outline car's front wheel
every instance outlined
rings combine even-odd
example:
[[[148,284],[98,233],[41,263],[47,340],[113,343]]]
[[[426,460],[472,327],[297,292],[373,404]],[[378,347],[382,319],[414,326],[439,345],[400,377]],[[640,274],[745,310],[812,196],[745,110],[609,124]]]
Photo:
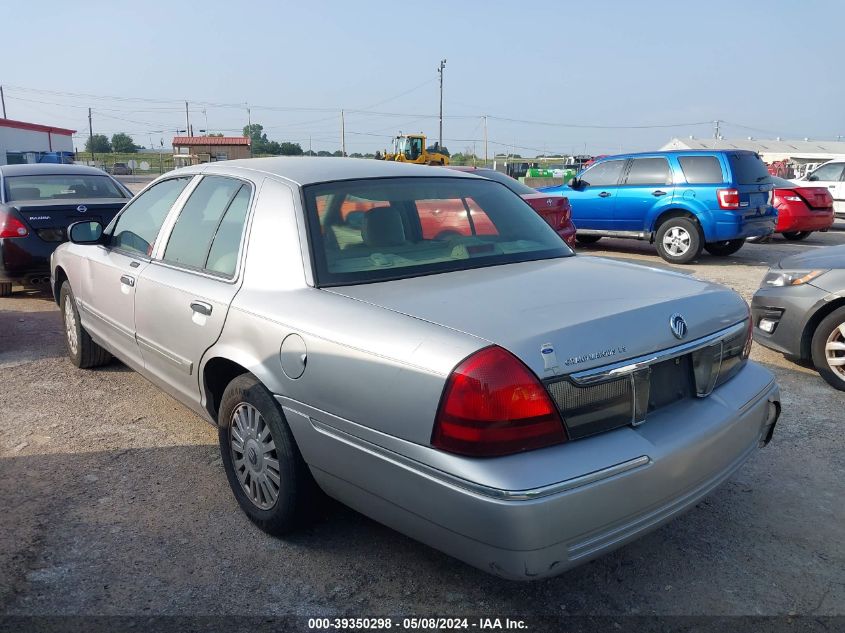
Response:
[[[837,389],[845,391],[845,307],[840,307],[822,320],[817,327],[814,333],[811,344],[811,352],[813,364],[823,379]]]
[[[110,353],[91,339],[90,335],[81,325],[77,306],[69,281],[65,281],[62,285],[60,291],[60,307],[64,324],[65,338],[68,355],[73,364],[79,368],[91,368],[103,365],[109,362],[112,357]]]
[[[706,243],[704,248],[712,255],[717,256],[728,256],[733,254],[740,250],[745,243],[745,239],[737,239],[733,240]]]
[[[228,481],[241,508],[258,527],[274,536],[290,532],[310,517],[320,493],[301,455],[281,410],[272,395],[256,377],[250,374],[243,374],[230,382],[222,397],[218,415],[218,431],[221,454]]]
[[[699,256],[703,246],[703,242],[699,226],[692,220],[685,217],[675,217],[664,221],[658,228],[656,236],[656,245],[658,253],[663,259],[670,263],[683,264],[691,262]]]
[[[811,235],[812,231],[800,231],[796,232],[786,232],[782,233],[783,237],[788,240],[793,241],[800,241],[805,239]]]

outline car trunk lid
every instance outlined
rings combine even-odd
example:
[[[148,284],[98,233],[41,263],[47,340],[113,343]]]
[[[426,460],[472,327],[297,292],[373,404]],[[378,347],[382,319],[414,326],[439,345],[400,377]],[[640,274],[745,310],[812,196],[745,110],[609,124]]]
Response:
[[[795,187],[792,191],[803,199],[807,206],[811,209],[829,211],[833,206],[833,198],[829,190],[824,187]]]
[[[686,319],[688,330],[683,342],[694,340],[739,322],[747,316],[746,304],[737,294],[724,287],[694,279],[686,275],[592,257],[571,257],[475,269],[394,281],[325,289],[332,292],[457,330],[510,350],[542,378],[580,371],[663,350],[682,343],[671,334],[670,319],[676,312]]]
[[[46,241],[57,242],[66,241],[67,227],[74,222],[89,220],[100,221],[104,226],[109,223],[128,200],[121,198],[107,198],[94,201],[84,200],[17,201],[11,204],[18,210],[21,216],[40,238]]]
[[[526,194],[521,196],[553,229],[558,230],[567,222],[570,220],[571,210],[570,204],[567,197],[556,195],[549,195],[541,193],[535,194]]]

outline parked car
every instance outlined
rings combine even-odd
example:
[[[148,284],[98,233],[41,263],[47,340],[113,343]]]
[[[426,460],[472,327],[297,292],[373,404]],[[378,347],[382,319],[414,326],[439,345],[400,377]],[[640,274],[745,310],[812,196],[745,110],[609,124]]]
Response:
[[[132,174],[132,170],[127,163],[119,162],[115,162],[108,172],[114,175],[128,175]]]
[[[767,272],[752,302],[755,340],[766,347],[780,352],[793,360],[811,362],[824,380],[837,389],[845,391],[845,246],[834,246],[787,257]]]
[[[774,187],[772,194],[772,205],[776,208],[778,213],[775,232],[782,234],[785,239],[795,241],[806,239],[814,231],[827,231],[833,224],[835,219],[833,205],[833,198],[827,187],[800,185],[772,175],[771,179]],[[749,238],[750,242],[769,239],[765,238]]]
[[[49,258],[55,247],[67,239],[67,227],[75,221],[88,218],[107,224],[132,195],[125,187],[100,170],[84,166],[61,164],[24,164],[0,166],[0,296],[11,295],[13,283],[34,287],[48,287],[50,270]]]
[[[217,426],[224,470],[239,505],[258,526],[272,534],[286,534],[306,517],[319,489],[372,518],[491,573],[521,580],[556,575],[648,532],[697,503],[770,439],[780,410],[778,387],[770,371],[748,360],[752,329],[747,304],[730,289],[681,275],[594,257],[578,257],[519,197],[497,183],[458,172],[400,163],[338,158],[261,158],[190,167],[165,174],[145,189],[104,229],[99,222],[78,222],[53,256],[53,286],[64,320],[69,358],[77,367],[96,367],[116,356]],[[420,206],[455,201],[483,212],[496,232],[441,240],[423,238]],[[370,209],[343,217],[343,205],[351,200]]]
[[[682,264],[695,260],[703,249],[716,256],[730,256],[742,247],[746,238],[772,234],[778,214],[767,200],[772,187],[767,169],[757,154],[747,151],[671,151],[603,157],[567,185],[540,189],[542,192],[563,194],[570,198],[573,221],[577,228],[576,240],[582,243],[595,243],[604,236],[645,240],[655,243],[659,255],[668,262]]]
[[[571,218],[571,206],[567,197],[558,195],[552,196],[540,192],[505,174],[493,169],[468,166],[449,166],[449,169],[462,171],[490,179],[503,184],[525,200],[570,246],[574,246],[576,230]]]
[[[834,200],[834,210],[837,217],[841,218],[845,218],[845,161],[841,160],[833,160],[822,165],[802,178],[792,181],[801,186],[807,186],[826,187],[830,192]]]

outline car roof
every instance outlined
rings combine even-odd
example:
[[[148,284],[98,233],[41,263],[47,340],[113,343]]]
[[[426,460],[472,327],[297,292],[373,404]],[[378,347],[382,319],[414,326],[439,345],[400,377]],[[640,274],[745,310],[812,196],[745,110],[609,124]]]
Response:
[[[83,165],[51,163],[40,163],[38,164],[26,164],[6,165],[0,166],[0,175],[9,177],[13,176],[34,175],[58,175],[62,174],[73,175],[106,175],[101,169]]]
[[[389,177],[442,177],[477,178],[479,177],[449,169],[431,166],[370,159],[331,157],[270,157],[266,158],[240,159],[183,168],[170,173],[188,173],[225,174],[233,171],[246,170],[283,178],[301,186],[310,184],[343,180]]]
[[[603,156],[597,158],[595,162],[602,162],[613,159],[622,159],[640,157],[650,157],[675,154],[680,155],[703,155],[708,156],[718,154],[757,154],[754,151],[742,149],[712,149],[708,150],[702,149],[694,149],[686,150],[679,149],[675,150],[657,150],[649,152],[643,152],[627,153]]]

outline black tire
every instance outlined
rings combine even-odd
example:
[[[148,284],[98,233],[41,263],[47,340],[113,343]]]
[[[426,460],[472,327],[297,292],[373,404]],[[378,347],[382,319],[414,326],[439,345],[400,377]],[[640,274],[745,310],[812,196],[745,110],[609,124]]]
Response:
[[[85,369],[101,366],[110,362],[112,358],[111,354],[91,339],[90,335],[81,325],[77,305],[69,281],[64,281],[61,287],[59,302],[65,330],[65,339],[68,356],[76,367]],[[72,323],[68,322],[72,315]]]
[[[811,235],[812,231],[801,231],[797,232],[786,232],[782,233],[783,237],[788,240],[793,241],[800,241],[805,239]]]
[[[322,495],[302,457],[280,407],[271,394],[257,378],[250,374],[242,374],[230,382],[223,394],[218,415],[218,431],[221,454],[228,481],[241,508],[258,527],[267,533],[278,536],[289,533],[312,519]],[[243,469],[237,468],[232,438],[236,436],[240,427],[235,422],[236,412],[247,405],[260,413],[264,426],[256,420],[256,437],[245,435],[241,440]],[[269,451],[263,448],[258,435],[268,428],[274,448]],[[278,478],[275,501],[261,486],[262,477],[268,485]],[[247,489],[254,483],[260,502],[255,502]],[[243,486],[237,472],[244,472],[245,482]],[[261,501],[266,501],[266,506],[262,508]]]
[[[0,297],[6,297],[12,294],[12,282],[0,282]]]
[[[703,245],[703,237],[697,223],[686,217],[673,217],[662,222],[658,227],[655,241],[658,254],[667,262],[678,264],[685,264],[694,260],[700,255]],[[670,251],[664,243],[664,239],[670,239],[673,235],[673,229],[678,229],[679,247],[687,246],[682,252]]]
[[[729,256],[740,250],[745,243],[745,239],[737,239],[734,240],[706,243],[704,247],[711,255],[718,256]]]
[[[838,366],[838,371],[834,370],[829,363],[826,348],[828,343],[840,343],[845,345],[845,307],[840,307],[823,319],[816,328],[811,343],[811,353],[813,364],[823,379],[838,390],[845,391],[845,365]],[[845,349],[832,350],[833,358],[845,360]],[[832,338],[836,340],[829,341]]]
[[[597,242],[603,237],[598,235],[588,235],[580,234],[576,232],[575,240],[580,244],[585,245],[593,244]]]

